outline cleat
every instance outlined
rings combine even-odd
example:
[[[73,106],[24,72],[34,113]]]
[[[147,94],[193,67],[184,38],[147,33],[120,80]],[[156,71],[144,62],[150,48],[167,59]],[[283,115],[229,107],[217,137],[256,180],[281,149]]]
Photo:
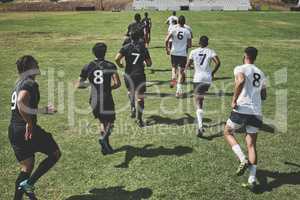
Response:
[[[175,87],[177,83],[176,79],[172,79],[170,82],[170,88],[171,88]]]
[[[248,167],[249,166],[249,162],[250,161],[246,160],[242,162],[241,162],[236,172],[236,175],[239,176],[243,175]]]
[[[138,120],[136,121],[137,125],[141,128],[145,127],[145,124],[141,118],[140,120]]]
[[[112,148],[110,148],[108,143],[107,139],[99,139],[99,143],[101,147],[101,152],[103,155],[112,154],[113,152]]]
[[[250,183],[244,183],[243,182],[242,187],[249,190],[253,192],[257,189],[257,184],[255,180],[254,182]]]
[[[183,98],[183,93],[181,92],[176,92],[175,96],[177,97],[175,98]]]
[[[202,128],[199,128],[197,133],[197,137],[201,137],[199,138],[203,137],[203,133],[206,131]]]
[[[136,110],[133,106],[131,109],[131,116],[130,114],[131,118],[135,118],[136,116]]]
[[[35,189],[34,186],[28,184],[27,181],[29,180],[24,180],[26,181],[21,182],[18,189],[24,192],[27,197],[31,200],[37,200],[37,199],[34,192]]]

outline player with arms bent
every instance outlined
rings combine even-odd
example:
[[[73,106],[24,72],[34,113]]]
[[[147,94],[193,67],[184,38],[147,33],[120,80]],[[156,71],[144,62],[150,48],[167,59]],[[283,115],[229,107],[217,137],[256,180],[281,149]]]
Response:
[[[148,50],[145,46],[144,43],[139,41],[139,34],[136,30],[131,33],[131,43],[128,44],[121,48],[115,59],[116,62],[119,67],[122,68],[124,67],[121,61],[124,56],[126,62],[125,73],[125,82],[128,92],[128,96],[130,100],[131,108],[131,117],[133,118],[137,117],[137,122],[140,127],[144,127],[144,123],[142,118],[144,107],[144,94],[146,91],[146,86],[145,63],[148,67],[152,65],[151,57]],[[135,108],[137,103],[138,109]],[[136,114],[137,111],[137,116]]]
[[[50,134],[37,125],[37,113],[52,114],[56,111],[52,105],[38,109],[38,107],[40,96],[38,83],[35,81],[35,77],[40,74],[38,63],[31,55],[26,55],[17,60],[17,67],[20,77],[12,94],[11,110],[12,114],[11,120],[8,131],[9,133],[9,139],[17,159],[19,162],[21,167],[21,171],[16,181],[14,200],[22,200],[24,192],[31,200],[36,199],[34,192],[34,185],[50,168],[54,166],[59,159],[61,155],[58,145]],[[35,152],[40,152],[49,156],[43,160],[39,165],[36,170],[32,173],[35,161]]]
[[[236,173],[239,176],[244,174],[245,170],[249,167],[250,173],[247,184],[242,185],[254,191],[256,184],[256,173],[257,157],[256,144],[258,127],[259,129],[262,124],[262,115],[261,106],[262,100],[266,100],[266,79],[264,73],[254,65],[257,55],[257,49],[253,47],[249,47],[245,49],[244,61],[244,65],[238,66],[234,69],[235,81],[235,88],[231,106],[233,110],[230,117],[227,122],[225,127],[224,134],[225,139],[230,145],[233,151],[240,160],[240,165]],[[245,125],[246,133],[246,138],[245,138],[247,146],[249,161],[246,157],[233,134],[235,130],[240,128]]]
[[[193,82],[194,86],[195,98],[196,108],[197,108],[196,112],[198,124],[198,131],[197,136],[202,138],[204,130],[202,122],[203,120],[203,103],[205,94],[208,90],[212,82],[214,75],[218,70],[220,66],[220,61],[217,55],[214,50],[208,48],[208,40],[209,40],[207,36],[201,36],[199,42],[200,47],[191,51],[185,70],[190,67],[193,62],[194,64],[194,69],[195,69]],[[210,67],[212,60],[215,66],[213,72]]]
[[[178,21],[178,25],[174,27],[170,33],[167,36],[165,40],[165,46],[167,54],[168,55],[172,54],[171,55],[172,71],[172,78],[170,86],[176,85],[173,83],[176,82],[176,74],[178,74],[176,97],[182,97],[183,95],[182,82],[183,84],[184,78],[183,72],[187,61],[187,51],[189,47],[190,49],[192,45],[192,41],[190,31],[184,27],[185,23],[185,18],[184,16],[180,16]],[[170,50],[170,47],[169,42],[172,37],[172,46]]]
[[[109,136],[111,135],[113,124],[115,120],[115,106],[112,94],[112,90],[119,88],[121,84],[117,70],[116,66],[112,63],[105,60],[106,50],[107,52],[107,47],[105,43],[96,43],[93,48],[93,52],[96,57],[96,59],[84,67],[81,72],[79,85],[76,87],[81,88],[86,88],[84,82],[88,79],[92,87],[90,99],[90,104],[93,110],[93,114],[95,118],[99,119],[100,123],[100,136],[99,143],[101,146],[101,151],[103,155],[112,154],[113,150],[109,142]]]

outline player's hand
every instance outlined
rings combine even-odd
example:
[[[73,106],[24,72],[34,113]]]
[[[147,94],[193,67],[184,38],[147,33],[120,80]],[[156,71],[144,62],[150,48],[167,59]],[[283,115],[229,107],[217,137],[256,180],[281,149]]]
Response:
[[[237,107],[237,102],[233,101],[231,105],[232,109],[237,109],[238,105]]]
[[[27,141],[32,139],[32,131],[33,127],[32,123],[26,123],[26,126],[25,139]]]
[[[46,106],[46,114],[53,114],[57,112],[57,109],[53,106],[55,105],[49,104],[50,105]]]
[[[167,55],[170,55],[170,51],[171,50],[167,49],[166,50]]]
[[[74,87],[79,89],[83,89],[87,88],[89,84],[81,81],[80,80],[76,80],[75,82],[74,80]]]

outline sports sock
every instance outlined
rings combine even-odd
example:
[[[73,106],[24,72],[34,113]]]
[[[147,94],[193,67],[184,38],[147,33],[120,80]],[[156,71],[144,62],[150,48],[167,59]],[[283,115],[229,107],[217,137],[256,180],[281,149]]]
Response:
[[[14,200],[22,200],[22,199],[24,192],[22,192],[22,191],[17,188],[19,188],[19,184],[23,181],[29,178],[30,177],[30,173],[21,171],[18,176],[15,183],[15,191]]]
[[[179,83],[177,85],[177,92],[182,92],[182,85],[183,84]]]
[[[142,120],[142,117],[144,109],[144,99],[139,99],[138,102],[138,120]]]
[[[249,174],[248,183],[250,183],[250,184],[256,181],[256,172],[257,166],[255,165],[250,165],[249,168]]]
[[[28,184],[30,185],[34,185],[38,179],[42,176],[53,167],[58,160],[54,155],[50,155],[40,163],[38,167],[32,175],[28,180]]]
[[[128,95],[128,97],[130,101],[131,108],[135,108],[135,98],[133,94],[132,96],[129,92]]]
[[[240,145],[238,144],[234,145],[232,148],[233,151],[242,163],[243,162],[246,160],[246,156],[245,155],[240,147]]]
[[[203,124],[202,126],[203,114],[203,110],[201,109],[197,109],[196,112],[198,124],[199,129],[202,128]]]

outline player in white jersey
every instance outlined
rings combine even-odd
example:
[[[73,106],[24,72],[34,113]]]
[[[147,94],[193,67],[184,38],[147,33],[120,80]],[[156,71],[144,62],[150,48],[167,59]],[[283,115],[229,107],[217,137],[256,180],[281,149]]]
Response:
[[[236,174],[239,176],[243,174],[249,167],[249,174],[248,183],[242,185],[254,191],[256,187],[256,169],[257,159],[256,144],[258,127],[259,129],[262,124],[262,113],[261,108],[262,100],[266,100],[266,79],[264,73],[258,68],[254,64],[257,54],[257,49],[253,47],[249,47],[245,49],[244,61],[244,65],[238,66],[234,69],[235,83],[235,89],[231,106],[233,110],[226,124],[224,132],[224,136],[226,140],[230,145],[233,151],[240,160],[240,164]],[[236,129],[240,129],[243,125],[246,130],[246,141],[248,153],[248,160],[246,157],[233,134]]]
[[[178,17],[176,15],[176,11],[173,11],[171,16],[167,18],[169,19],[166,20],[166,24],[170,25],[169,26],[168,31],[170,29],[173,23],[173,21],[178,21]]]
[[[172,81],[176,80],[176,71],[178,71],[177,86],[176,97],[182,97],[183,95],[182,82],[183,84],[183,74],[184,70],[187,60],[187,54],[188,48],[191,48],[192,44],[192,40],[191,35],[189,30],[184,27],[185,23],[185,18],[184,16],[180,16],[178,22],[179,24],[173,28],[166,38],[165,42],[165,46],[167,54],[171,55],[172,69]],[[169,41],[172,37],[172,45],[171,50],[169,46]],[[180,68],[177,70],[178,66]],[[175,73],[175,78],[174,76]]]
[[[207,36],[201,36],[199,42],[200,47],[191,51],[185,70],[186,71],[191,65],[193,62],[195,71],[193,80],[195,96],[196,110],[197,119],[198,123],[198,127],[197,136],[202,138],[204,130],[202,122],[203,120],[203,103],[205,94],[208,90],[212,82],[214,75],[218,70],[220,66],[220,61],[217,55],[214,50],[208,48],[208,40],[209,40]],[[211,70],[211,64],[212,60],[215,66],[213,70]]]

